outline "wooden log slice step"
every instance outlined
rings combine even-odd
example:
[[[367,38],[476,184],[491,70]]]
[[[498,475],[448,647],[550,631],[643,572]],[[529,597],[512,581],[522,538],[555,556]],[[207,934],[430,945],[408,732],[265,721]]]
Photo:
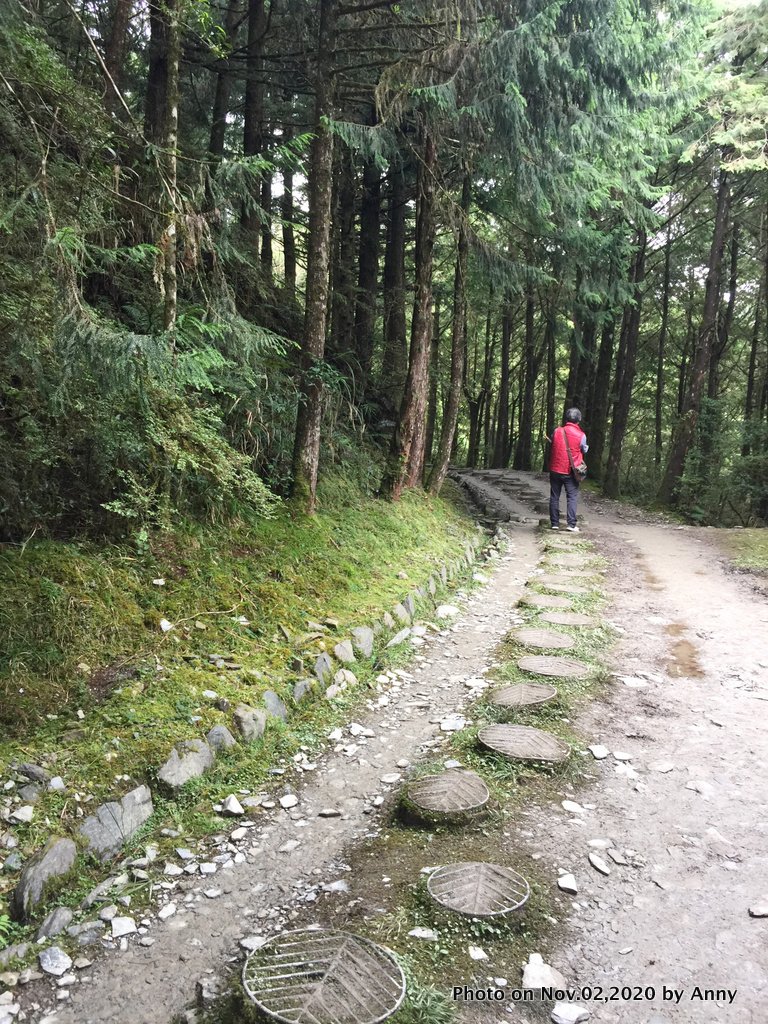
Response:
[[[568,582],[543,582],[543,578],[539,578],[532,581],[548,590],[573,596],[590,594],[589,588],[581,587]]]
[[[575,553],[561,553],[550,558],[551,562],[562,568],[568,568],[570,567],[577,568],[583,565],[584,559],[582,555]]]
[[[567,635],[550,630],[534,628],[523,628],[512,633],[512,637],[520,643],[526,646],[544,649],[563,650],[572,648],[575,644],[574,639]]]
[[[427,776],[411,783],[406,787],[406,796],[419,810],[444,815],[458,814],[478,810],[487,804],[490,794],[487,786],[480,776],[471,771],[452,769],[439,774]]]
[[[377,1024],[391,1017],[401,1005],[406,991],[405,976],[391,951],[367,939],[346,932],[309,929],[285,932],[271,939],[247,958],[243,970],[243,984],[248,997],[269,1019],[287,1024]]]
[[[578,586],[578,584],[573,584],[571,579],[565,574],[559,574],[545,573],[544,575],[532,577],[531,583],[537,583],[548,586],[556,585],[557,586],[562,585],[567,586],[571,585]]]
[[[429,877],[427,885],[430,895],[438,904],[463,915],[474,917],[493,917],[508,914],[522,907],[530,897],[530,886],[524,877],[511,869],[503,866],[482,862],[463,862],[446,865],[435,870]]]
[[[548,575],[556,576],[563,580],[594,580],[601,577],[602,573],[599,570],[579,569],[580,570],[568,568],[557,563],[552,560],[549,560],[541,566]]]
[[[517,660],[517,667],[522,671],[558,678],[584,678],[591,674],[592,670],[590,666],[578,660],[560,656],[530,655]]]
[[[506,724],[493,724],[481,728],[478,733],[478,740],[484,746],[511,759],[532,760],[552,762],[563,762],[570,755],[570,749],[567,744],[551,734],[542,730],[527,726]]]
[[[497,707],[508,708],[516,708],[541,704],[557,697],[557,689],[550,684],[520,683],[506,686],[491,691],[488,698],[489,702]]]
[[[545,608],[553,608],[570,609],[572,606],[572,602],[566,598],[550,595],[545,595],[532,592],[524,595],[521,599],[521,602],[532,607]]]
[[[541,614],[541,620],[558,625],[589,627],[593,628],[598,627],[600,623],[592,617],[581,613],[564,611],[553,611]]]

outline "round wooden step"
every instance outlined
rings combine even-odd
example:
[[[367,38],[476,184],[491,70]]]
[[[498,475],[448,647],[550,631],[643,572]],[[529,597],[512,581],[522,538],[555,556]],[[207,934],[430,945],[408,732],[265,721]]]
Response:
[[[555,624],[568,626],[597,627],[600,623],[592,617],[581,613],[564,611],[565,612],[554,611],[542,613],[541,618],[544,621]]]
[[[474,917],[494,917],[508,914],[522,907],[530,897],[530,886],[524,877],[511,869],[498,865],[482,862],[463,862],[446,865],[435,870],[429,877],[427,885],[430,895],[438,904],[463,915]]]
[[[592,669],[586,664],[575,659],[564,657],[540,655],[532,655],[523,657],[517,661],[517,665],[520,670],[546,676],[560,678],[584,678],[591,674]]]
[[[569,582],[544,582],[544,577],[534,580],[539,585],[543,586],[548,590],[575,596],[590,594],[589,588],[581,587]]]
[[[481,728],[478,733],[478,741],[486,747],[511,759],[532,760],[555,762],[561,762],[569,756],[570,752],[568,745],[548,732],[527,726],[503,724],[493,724]]]
[[[568,609],[572,607],[572,602],[566,598],[550,595],[545,595],[531,592],[526,594],[520,599],[521,603],[527,604],[532,607],[543,608],[555,608]]]
[[[448,815],[466,813],[482,808],[489,800],[489,790],[482,778],[474,772],[456,769],[452,769],[439,774],[427,776],[409,784],[406,789],[406,796],[419,810],[433,814]]]
[[[537,705],[548,701],[557,697],[557,689],[550,684],[520,683],[501,687],[490,692],[488,699],[490,703],[496,706],[504,708],[514,708]]]
[[[544,649],[563,650],[572,648],[575,644],[573,638],[564,634],[549,630],[534,628],[525,628],[514,631],[511,635],[518,642],[526,646]]]

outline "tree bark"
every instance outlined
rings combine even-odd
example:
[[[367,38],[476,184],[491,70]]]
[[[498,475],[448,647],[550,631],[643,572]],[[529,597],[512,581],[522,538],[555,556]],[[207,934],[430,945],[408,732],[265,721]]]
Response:
[[[738,221],[734,220],[731,239],[730,265],[728,286],[729,296],[725,308],[718,317],[716,333],[710,360],[708,387],[708,399],[718,399],[720,388],[720,364],[728,346],[732,326],[738,282],[739,230]]]
[[[555,315],[552,310],[548,310],[546,314],[544,345],[547,359],[547,377],[545,423],[545,438],[551,438],[555,427],[556,389],[556,326]],[[543,463],[542,468],[545,473],[549,470],[549,462],[551,447],[551,441],[546,441],[544,449]]]
[[[607,311],[603,324],[591,405],[588,422],[590,450],[590,475],[597,481],[602,480],[602,466],[606,440],[612,365],[615,340],[616,325],[612,316]]]
[[[439,375],[439,357],[441,322],[440,315],[441,311],[440,296],[436,294],[435,299],[430,345],[429,372],[429,388],[425,447],[425,462],[431,465],[434,446],[434,440],[437,415]]]
[[[260,204],[263,212],[262,222],[260,226],[261,238],[261,248],[260,259],[264,281],[271,286],[273,274],[272,218],[272,179],[271,174],[265,172],[262,178],[261,189],[261,200]]]
[[[658,502],[669,505],[674,501],[689,449],[692,445],[701,405],[703,390],[716,333],[718,307],[720,299],[722,265],[730,206],[730,184],[728,172],[721,168],[717,192],[714,228],[708,263],[703,316],[691,367],[691,374],[682,415],[672,440],[666,469],[658,493]]]
[[[509,428],[510,365],[510,355],[512,324],[512,313],[510,301],[506,299],[502,319],[501,355],[499,389],[497,410],[495,426],[492,462],[492,468],[505,468],[507,463],[507,451]]]
[[[244,100],[243,149],[244,156],[249,157],[260,154],[263,146],[263,128],[265,87],[264,76],[264,44],[267,25],[264,0],[249,0],[248,11],[248,27],[246,57],[246,75]],[[260,226],[260,218],[254,206],[259,197],[260,188],[254,192],[253,201],[245,206],[242,216],[242,223],[252,235],[254,256],[258,253],[258,242]]]
[[[406,486],[412,488],[421,485],[423,475],[426,408],[428,383],[428,369],[433,253],[435,228],[434,217],[435,172],[437,159],[435,143],[429,129],[423,128],[423,151],[418,170],[415,251],[415,291],[411,330],[408,373],[399,415],[393,435],[389,463],[382,485],[382,491],[397,500]]]
[[[630,310],[627,322],[624,357],[618,388],[617,398],[613,410],[611,440],[603,487],[604,493],[610,497],[618,497],[620,489],[620,470],[623,445],[627,427],[636,368],[642,304],[642,285],[644,280],[647,239],[645,233],[641,231],[638,242],[638,249],[633,266],[634,302]]]
[[[288,162],[282,170],[283,192],[280,203],[280,209],[282,224],[283,253],[284,263],[284,287],[286,298],[289,302],[294,302],[296,297],[296,253],[295,236],[293,224],[295,214],[293,192],[294,185],[293,176],[293,170]],[[292,138],[292,133],[289,129],[286,133],[286,142]]]
[[[358,274],[355,313],[355,343],[357,366],[356,392],[361,401],[368,386],[373,356],[378,290],[381,206],[381,173],[373,160],[366,162],[363,169],[358,258]]]
[[[393,163],[390,167],[390,190],[387,220],[387,234],[383,275],[384,343],[381,390],[389,398],[392,411],[398,409],[401,401],[407,368],[405,289],[406,203],[407,199],[403,167]]]
[[[225,56],[217,75],[211,121],[211,126],[209,142],[209,153],[213,161],[217,162],[223,157],[227,123],[227,116],[229,112],[232,81],[232,72],[229,58]],[[231,0],[226,10],[224,30],[228,46],[231,50],[235,42],[236,29],[239,12],[238,0]]]
[[[333,112],[332,63],[336,32],[337,0],[320,0],[313,127],[314,135],[310,148],[308,182],[309,224],[307,247],[307,274],[305,298],[305,319],[300,361],[299,402],[293,460],[293,497],[299,507],[311,514],[315,510],[320,448],[323,389],[321,372],[326,338],[330,259],[330,229],[332,194],[333,142],[327,123]]]
[[[670,294],[671,237],[671,219],[667,227],[662,288],[662,306],[657,355],[655,399],[655,433],[654,460],[657,467],[661,465],[663,442],[662,436],[664,387],[665,378],[664,369],[669,318]]]
[[[526,298],[525,333],[523,360],[523,380],[518,438],[513,463],[514,469],[527,470],[532,469],[532,443],[534,412],[534,397],[536,378],[535,323],[535,309],[533,287],[529,282]]]
[[[127,41],[127,32],[134,6],[135,0],[116,0],[113,10],[111,26],[109,38],[105,46],[104,63],[109,76],[107,83],[107,91],[105,99],[107,107],[111,112],[115,113],[123,108],[118,94],[122,89],[125,50]]]
[[[347,361],[351,358],[353,347],[355,291],[354,265],[355,253],[355,171],[352,151],[346,146],[341,146],[337,162],[334,226],[336,230],[335,248],[332,272],[332,352]]]
[[[451,374],[448,396],[442,422],[439,446],[427,487],[429,494],[439,494],[448,470],[458,419],[462,391],[466,351],[466,284],[469,246],[467,224],[472,197],[472,182],[470,174],[466,171],[462,184],[461,211],[454,282],[451,358]]]

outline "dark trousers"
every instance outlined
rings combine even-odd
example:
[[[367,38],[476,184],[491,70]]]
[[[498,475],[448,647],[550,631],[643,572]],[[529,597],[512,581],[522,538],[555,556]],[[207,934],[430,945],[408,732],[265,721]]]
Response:
[[[565,485],[567,510],[567,526],[576,526],[577,520],[577,501],[579,485],[572,475],[550,472],[550,521],[552,526],[558,526],[560,517],[559,505],[562,487]]]

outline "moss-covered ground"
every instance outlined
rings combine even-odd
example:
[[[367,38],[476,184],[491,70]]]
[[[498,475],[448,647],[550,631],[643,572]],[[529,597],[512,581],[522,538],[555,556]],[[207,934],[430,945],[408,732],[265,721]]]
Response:
[[[747,528],[718,531],[715,536],[738,569],[749,571],[768,578],[768,529]]]
[[[219,828],[211,804],[233,790],[259,791],[271,766],[302,749],[309,752],[326,730],[366,693],[364,685],[333,700],[306,700],[297,707],[291,701],[293,683],[310,669],[317,654],[347,635],[352,626],[370,624],[446,563],[454,562],[478,531],[449,485],[441,500],[410,492],[396,505],[366,497],[333,479],[325,483],[317,516],[295,519],[286,505],[273,519],[223,530],[180,527],[177,533],[154,536],[143,549],[43,541],[0,550],[0,627],[4,640],[0,657],[0,779],[8,779],[8,766],[21,761],[34,761],[65,780],[66,792],[42,794],[31,823],[12,827],[25,857],[53,833],[67,833],[97,804],[152,779],[176,740],[201,736],[216,723],[232,727],[231,710],[221,710],[201,693],[211,689],[233,707],[240,701],[256,706],[267,687],[281,694],[291,710],[288,726],[272,720],[262,743],[223,752],[207,775],[187,785],[177,801],[155,796],[155,814],[135,840],[134,848],[161,827],[172,827],[188,840]],[[102,865],[84,865],[57,900],[73,907],[104,872]],[[374,675],[383,660],[380,650],[353,666],[362,685]],[[0,872],[0,922],[4,903],[18,876],[13,870]],[[239,669],[222,671],[208,661],[209,654],[227,655]],[[330,620],[322,632],[309,623]],[[174,627],[163,632],[161,619]]]
[[[456,1005],[450,996],[453,985],[487,988],[489,975],[506,978],[511,989],[520,983],[520,966],[534,950],[547,955],[552,927],[567,914],[569,902],[531,856],[535,843],[520,817],[522,808],[561,801],[564,793],[575,794],[591,782],[590,762],[575,752],[560,766],[512,761],[482,749],[477,742],[477,729],[487,722],[506,720],[539,727],[564,738],[576,752],[586,744],[572,723],[582,705],[599,694],[606,677],[600,658],[613,641],[612,631],[603,625],[595,628],[552,626],[541,620],[542,609],[519,606],[527,625],[557,630],[572,636],[576,645],[567,653],[591,665],[589,678],[557,680],[558,696],[553,702],[503,715],[484,697],[470,708],[474,725],[453,735],[447,749],[413,767],[411,777],[442,770],[445,757],[454,757],[486,779],[491,795],[488,812],[468,822],[437,827],[420,824],[394,806],[380,834],[348,851],[350,893],[326,896],[301,914],[294,927],[317,923],[366,936],[394,950],[409,980],[406,1002],[393,1019],[398,1024],[448,1024],[456,1019]],[[530,883],[531,895],[524,908],[504,918],[482,920],[464,917],[440,908],[429,897],[423,868],[453,862],[479,860],[500,863],[521,872]],[[599,590],[601,563],[586,540],[572,540],[567,549],[584,557],[584,570],[596,570],[590,592],[573,599],[573,608],[599,619],[604,600]],[[526,651],[510,636],[501,641],[495,653],[496,666],[487,676],[496,685],[532,679],[517,668],[516,661]],[[235,1021],[260,1020],[235,980],[233,991],[210,1015],[210,1024],[231,1024]],[[417,926],[435,930],[438,941],[418,940],[407,934]],[[474,961],[469,954],[469,945],[482,947],[490,961]],[[545,553],[554,553],[559,542],[542,533]],[[544,565],[552,574],[560,571],[545,560]]]

